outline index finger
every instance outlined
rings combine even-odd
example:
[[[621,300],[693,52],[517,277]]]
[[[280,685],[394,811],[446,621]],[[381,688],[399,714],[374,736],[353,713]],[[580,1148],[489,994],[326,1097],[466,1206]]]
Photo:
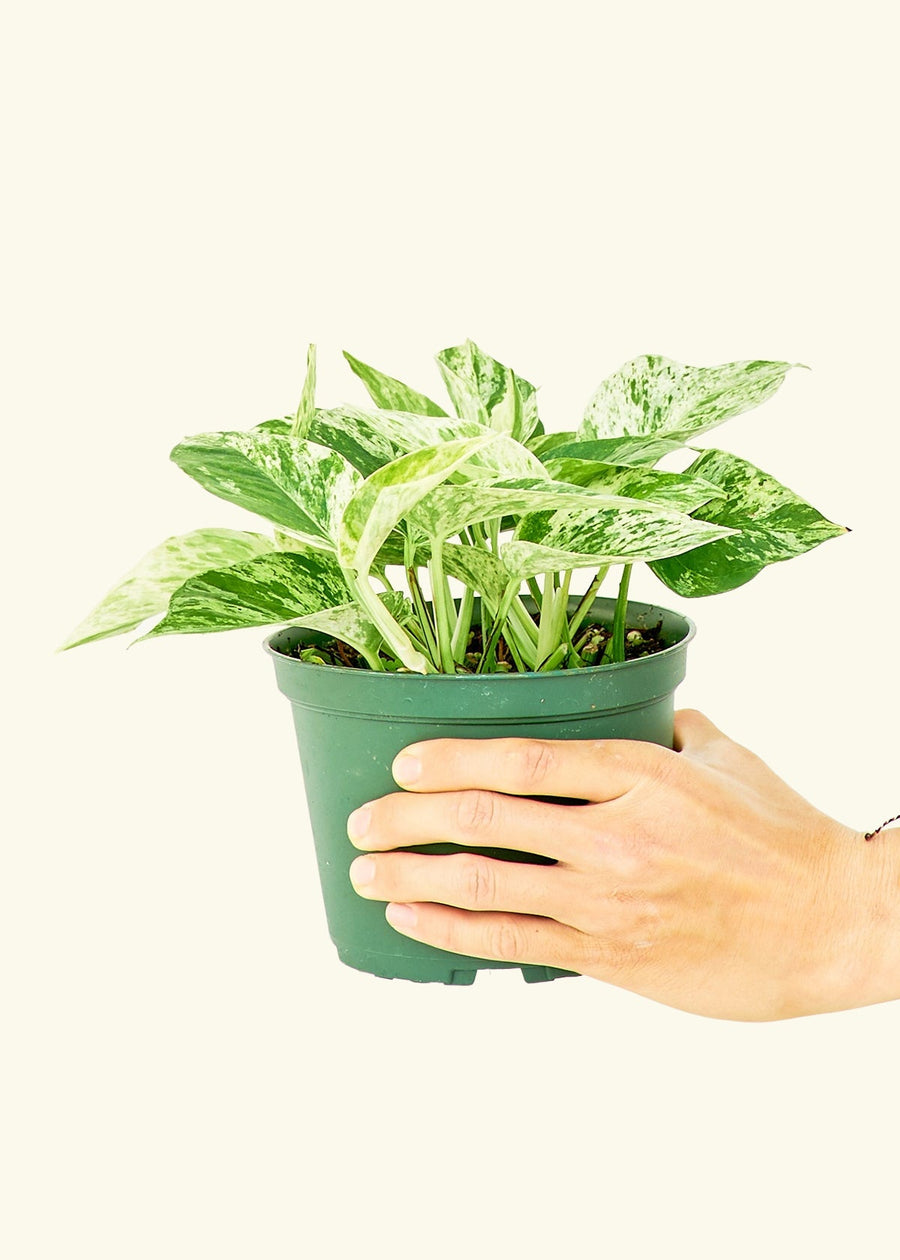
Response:
[[[396,783],[408,790],[422,792],[485,789],[511,795],[533,796],[546,795],[580,801],[603,802],[621,798],[658,764],[660,758],[676,756],[670,750],[632,740],[547,740],[509,737],[494,739],[438,739],[410,745],[395,758],[391,770]]]

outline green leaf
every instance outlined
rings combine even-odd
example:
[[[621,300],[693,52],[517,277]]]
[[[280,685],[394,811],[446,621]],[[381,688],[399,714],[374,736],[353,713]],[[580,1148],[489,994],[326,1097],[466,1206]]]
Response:
[[[547,460],[546,469],[554,481],[566,482],[611,495],[650,500],[676,508],[681,512],[690,513],[714,498],[724,498],[724,492],[721,488],[699,477],[630,466],[621,466],[586,460],[560,458]]]
[[[188,579],[172,593],[165,617],[142,638],[150,638],[172,633],[201,633],[282,624],[349,601],[349,590],[338,566],[333,558],[323,553],[270,552],[241,564],[210,570]]]
[[[541,439],[540,444],[532,444],[531,448],[544,463],[554,458],[571,458],[589,460],[611,464],[633,466],[651,466],[668,453],[681,449],[685,443],[680,439],[663,438],[653,435],[646,437],[623,437],[593,440],[576,440],[575,435],[565,434],[550,434]],[[551,441],[556,438],[565,439],[560,441]]]
[[[795,557],[832,538],[847,532],[845,528],[829,521],[807,502],[751,463],[724,451],[709,449],[696,460],[687,471],[719,486],[727,497],[709,502],[700,513],[704,520],[740,529],[739,535],[711,543],[687,554],[659,560],[650,567],[669,588],[686,597],[712,595],[739,587],[757,575],[767,565]]]
[[[344,357],[353,371],[362,381],[377,407],[398,411],[443,417],[448,414],[436,403],[426,396],[407,386],[395,378],[386,375],[357,359],[348,352],[343,350]]]
[[[495,439],[489,434],[481,437],[454,441],[411,452],[376,471],[362,484],[348,504],[341,522],[338,544],[338,557],[343,567],[357,572],[360,577],[367,573],[381,546],[401,519],[450,474]]]
[[[291,430],[291,436],[295,438],[307,438],[311,424],[315,414],[316,362],[316,346],[310,343],[307,354],[307,370],[301,397]]]
[[[447,348],[436,356],[447,390],[460,417],[479,422],[524,443],[540,427],[535,386],[484,352],[470,339],[461,345]]]
[[[533,514],[520,521],[513,540],[500,547],[503,562],[513,575],[523,579],[540,573],[652,560],[679,553],[724,537],[734,531],[699,521],[677,511],[633,500],[630,507],[595,511],[588,514],[576,509]]]
[[[654,434],[687,441],[720,424],[728,418],[757,406],[778,389],[793,364],[787,362],[741,361],[709,367],[688,366],[660,356],[644,355],[627,363],[599,386],[587,405],[579,435],[583,439]]]
[[[361,483],[360,476],[341,455],[315,442],[258,429],[247,432],[206,433],[187,438],[173,449],[171,459],[209,492],[258,514],[299,535],[303,539],[326,550],[334,550],[334,534],[347,503]]]
[[[144,556],[73,631],[58,650],[64,650],[90,642],[128,632],[150,617],[164,611],[173,591],[187,579],[206,570],[240,562],[272,550],[272,540],[262,535],[231,530],[208,528],[169,538]]]

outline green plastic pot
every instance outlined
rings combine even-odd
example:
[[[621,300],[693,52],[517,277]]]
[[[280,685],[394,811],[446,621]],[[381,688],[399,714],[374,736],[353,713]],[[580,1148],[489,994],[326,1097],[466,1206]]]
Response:
[[[665,649],[651,656],[616,664],[534,674],[443,675],[379,672],[308,663],[283,654],[298,644],[323,643],[323,635],[288,626],[269,637],[264,644],[274,663],[278,686],[291,702],[329,930],[342,962],[354,968],[383,977],[450,984],[471,984],[479,969],[515,967],[519,965],[446,952],[414,941],[394,931],[384,918],[384,904],[360,898],[349,883],[348,868],[358,853],[347,837],[347,816],[361,804],[399,790],[389,771],[395,755],[409,744],[438,737],[487,738],[510,736],[556,739],[627,738],[673,746],[674,690],[684,677],[687,645],[694,633],[693,622],[679,614],[650,605],[629,602],[628,626],[654,626],[661,620]],[[573,973],[552,967],[520,965],[526,982],[542,981]],[[611,625],[615,601],[599,598],[586,621]],[[501,859],[546,862],[546,858],[497,850],[479,850]],[[455,845],[425,846],[422,851],[455,851]],[[577,607],[578,597],[569,600],[570,613]]]

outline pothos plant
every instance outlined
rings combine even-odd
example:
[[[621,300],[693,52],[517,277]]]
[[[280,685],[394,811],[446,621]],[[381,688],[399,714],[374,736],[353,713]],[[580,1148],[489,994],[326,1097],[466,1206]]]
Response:
[[[296,413],[243,431],[208,432],[184,439],[170,454],[175,463],[210,492],[273,523],[273,535],[208,527],[168,539],[145,556],[70,635],[62,649],[130,631],[152,616],[164,614],[142,637],[290,624],[321,632],[357,652],[364,668],[432,673],[558,670],[624,660],[628,587],[633,564],[645,562],[665,585],[686,598],[715,594],[744,584],[769,564],[799,555],[844,530],[761,469],[726,451],[693,447],[700,435],[771,397],[793,365],[786,362],[746,361],[694,368],[651,354],[634,359],[601,383],[589,400],[577,430],[546,433],[539,418],[536,388],[469,341],[436,355],[455,416],[431,399],[344,352],[375,406],[316,407],[316,347],[309,348],[305,383]],[[598,659],[597,640],[582,626],[600,585],[613,566],[621,566],[614,624]],[[655,468],[661,457],[686,446],[697,455],[683,473]],[[573,612],[569,582],[580,569],[592,574]],[[320,650],[310,648],[306,659],[328,661]],[[469,651],[477,627],[481,632],[477,654]]]

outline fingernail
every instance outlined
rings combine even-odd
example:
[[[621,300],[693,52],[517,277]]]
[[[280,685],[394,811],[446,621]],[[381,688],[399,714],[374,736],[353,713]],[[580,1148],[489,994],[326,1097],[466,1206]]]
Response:
[[[417,920],[417,913],[411,905],[399,903],[390,903],[386,909],[386,919],[394,927],[401,929],[415,927]]]
[[[392,773],[395,780],[401,786],[411,785],[419,779],[421,772],[421,762],[417,757],[406,754],[401,754],[395,759],[392,769]]]
[[[368,832],[371,820],[372,811],[370,806],[365,805],[352,812],[348,819],[347,828],[349,838],[354,842],[363,839]]]
[[[349,875],[353,885],[359,887],[371,883],[375,875],[375,863],[371,858],[363,856],[354,860],[349,869]]]

